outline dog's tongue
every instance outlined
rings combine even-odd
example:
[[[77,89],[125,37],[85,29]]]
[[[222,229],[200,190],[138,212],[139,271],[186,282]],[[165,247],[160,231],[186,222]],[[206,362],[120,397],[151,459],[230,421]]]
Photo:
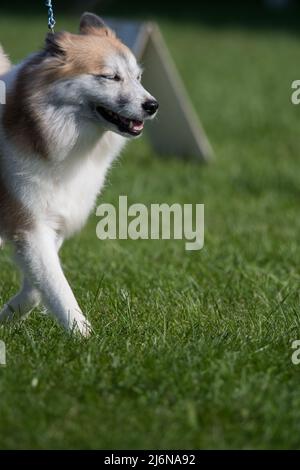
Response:
[[[132,130],[137,132],[142,130],[144,126],[144,123],[140,121],[131,121],[131,126],[130,126]]]
[[[124,118],[120,116],[119,118],[125,125],[129,126],[129,129],[134,132],[140,132],[144,127],[144,122],[142,121],[135,120],[131,120],[127,118]]]

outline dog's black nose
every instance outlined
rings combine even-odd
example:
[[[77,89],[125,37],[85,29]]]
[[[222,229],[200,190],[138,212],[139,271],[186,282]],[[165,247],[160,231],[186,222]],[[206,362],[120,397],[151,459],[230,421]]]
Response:
[[[158,102],[155,100],[146,100],[148,101],[144,102],[142,106],[143,108],[149,115],[153,115],[158,110],[159,106]]]

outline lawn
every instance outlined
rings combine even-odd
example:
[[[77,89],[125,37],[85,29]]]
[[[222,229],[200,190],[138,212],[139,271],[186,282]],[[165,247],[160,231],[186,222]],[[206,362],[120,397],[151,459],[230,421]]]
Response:
[[[87,341],[71,338],[50,318],[37,311],[23,324],[0,330],[0,337],[7,346],[7,366],[0,369],[0,449],[195,448],[300,448],[300,367],[291,363],[291,342],[300,337],[299,288],[299,208],[300,186],[299,157],[300,140],[299,125],[300,109],[290,103],[291,81],[300,78],[299,65],[300,56],[299,35],[287,29],[203,24],[187,19],[181,22],[160,17],[160,26],[215,151],[216,161],[208,165],[156,156],[144,138],[130,144],[110,173],[101,201],[117,203],[119,195],[128,195],[129,203],[205,203],[205,247],[199,252],[185,252],[183,241],[99,241],[96,236],[97,217],[92,216],[86,228],[63,247],[62,258],[64,267],[78,300],[94,326],[95,334]],[[35,16],[24,19],[20,16],[0,13],[0,40],[15,61],[42,44],[46,18]],[[7,248],[0,255],[0,299],[3,304],[18,288],[19,280]],[[61,28],[76,30],[76,20],[61,16]]]

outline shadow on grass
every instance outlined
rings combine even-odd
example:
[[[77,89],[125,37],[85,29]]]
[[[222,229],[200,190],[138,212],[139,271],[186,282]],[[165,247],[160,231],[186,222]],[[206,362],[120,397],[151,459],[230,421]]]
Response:
[[[196,1],[186,0],[182,5],[170,0],[154,0],[148,1],[132,0],[128,3],[121,0],[102,0],[96,1],[66,0],[62,2],[52,0],[56,15],[67,12],[71,14],[78,14],[88,8],[102,15],[132,18],[147,19],[170,20],[177,22],[182,21],[217,28],[243,28],[253,30],[280,30],[299,34],[300,30],[300,1],[294,0],[288,8],[273,10],[265,7],[263,0],[246,0],[242,2],[237,0],[200,0]],[[1,0],[0,13],[19,14],[26,15],[47,15],[43,0],[27,0],[26,2],[19,0],[12,2],[8,0]]]

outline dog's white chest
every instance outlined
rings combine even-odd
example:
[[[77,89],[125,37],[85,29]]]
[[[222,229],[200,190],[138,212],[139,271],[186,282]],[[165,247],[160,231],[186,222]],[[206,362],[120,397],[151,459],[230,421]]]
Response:
[[[124,143],[124,139],[111,134],[111,140],[108,146],[101,145],[95,149],[93,154],[80,160],[76,166],[65,169],[64,175],[59,175],[58,179],[54,178],[49,184],[46,197],[47,201],[44,206],[47,222],[64,237],[68,237],[80,229],[81,229],[89,215],[95,203],[96,199],[104,184],[107,171],[110,166],[112,161],[119,152],[121,147]]]
[[[51,225],[55,230],[61,233],[64,237],[68,237],[81,228],[85,222],[95,202],[96,197],[104,183],[106,173],[106,169],[99,165],[97,166],[90,163],[81,167],[78,174],[70,177],[66,180],[53,181],[53,184],[50,184],[47,192],[44,196],[45,202],[44,206],[45,210],[45,216],[47,223]]]
[[[12,152],[2,168],[3,174],[8,185],[13,182],[11,189],[22,204],[25,210],[29,211],[36,223],[48,226],[58,233],[63,240],[82,228],[95,204],[96,198],[103,186],[107,172],[112,162],[120,152],[126,141],[123,137],[108,131],[89,152],[85,151],[70,153],[67,158],[62,161],[52,163],[30,156],[26,157],[16,156]]]

